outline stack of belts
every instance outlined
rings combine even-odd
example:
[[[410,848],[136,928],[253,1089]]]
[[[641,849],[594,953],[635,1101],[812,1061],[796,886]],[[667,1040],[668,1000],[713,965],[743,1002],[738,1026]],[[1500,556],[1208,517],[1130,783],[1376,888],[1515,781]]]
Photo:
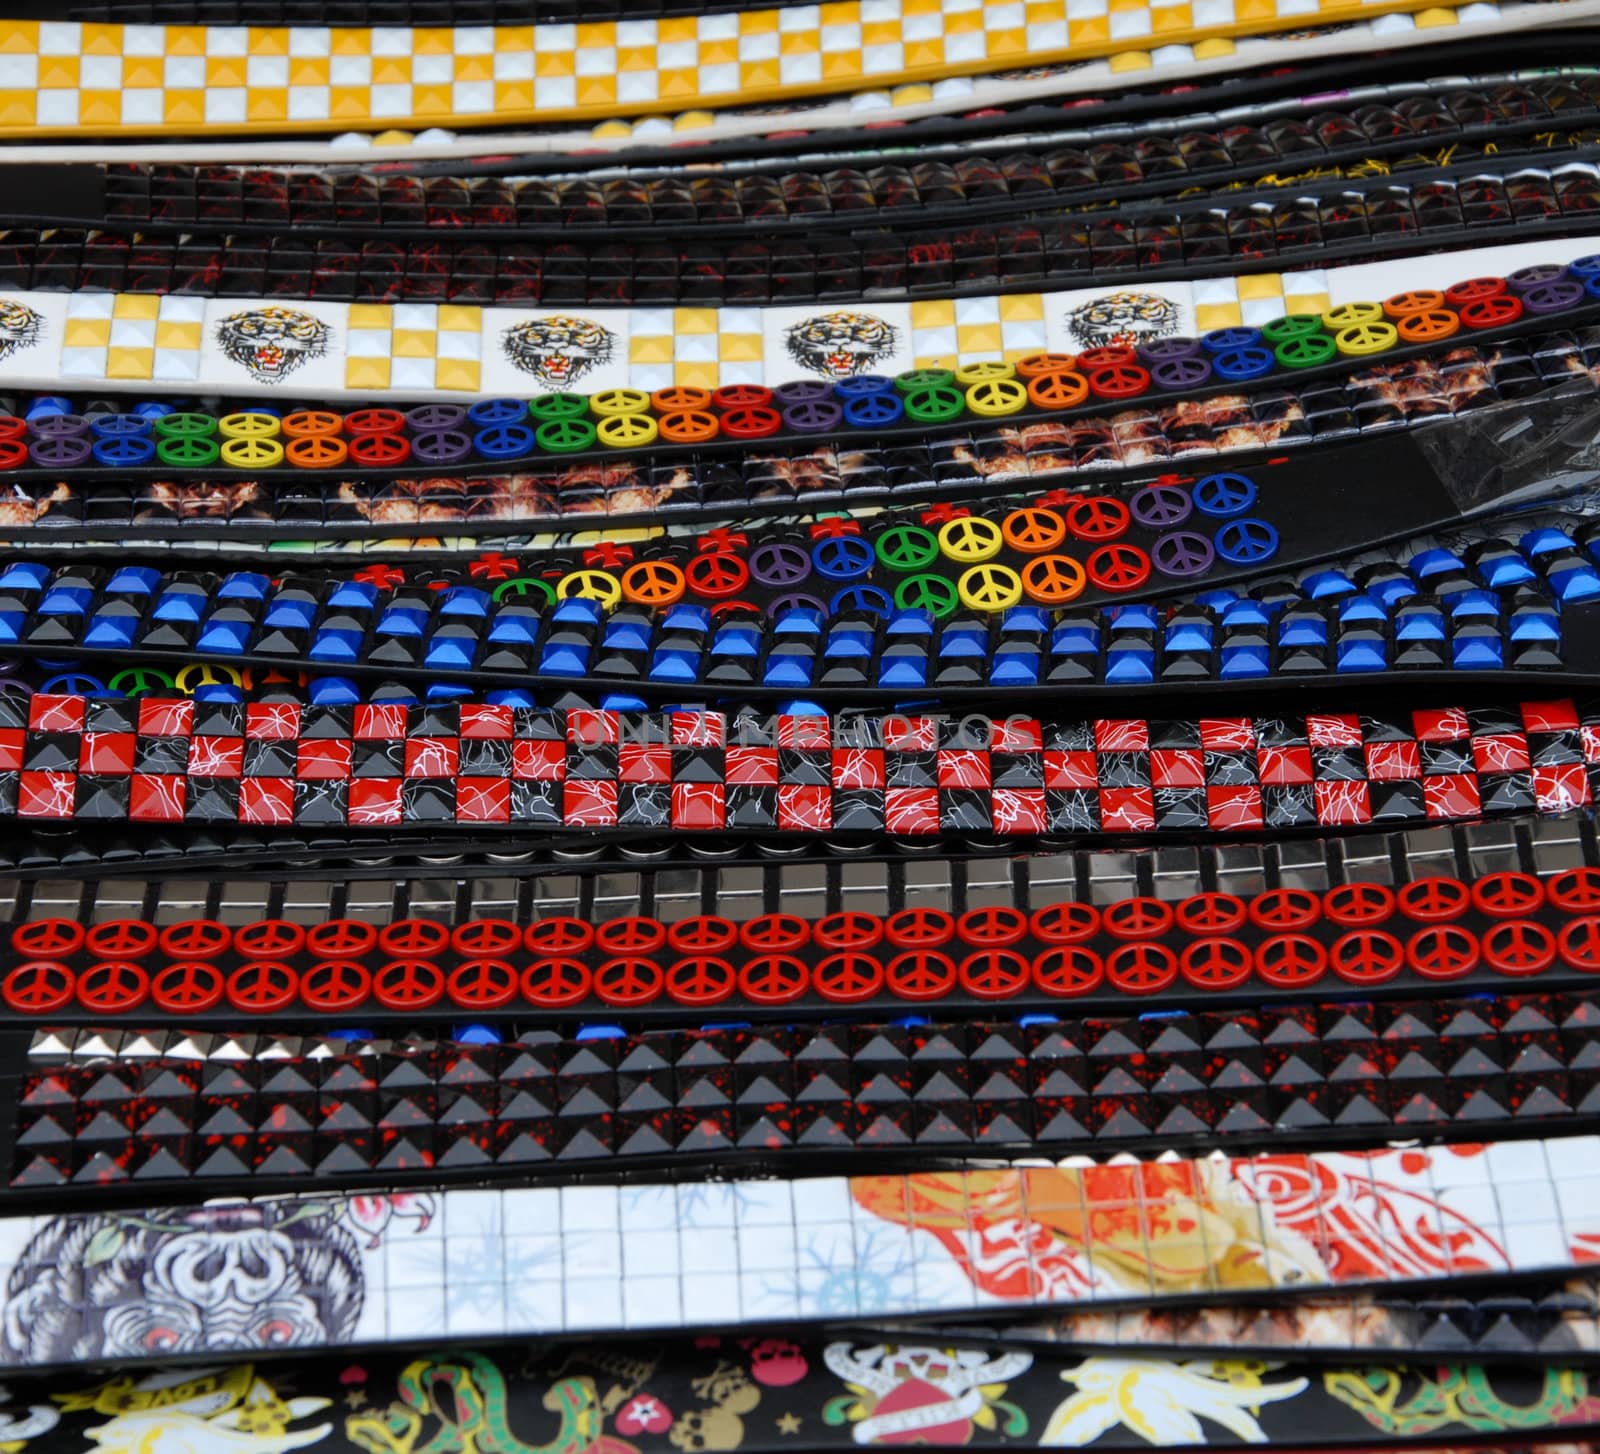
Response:
[[[1599,1],[847,0],[326,0],[12,0],[0,25],[0,1284],[0,1443],[9,1453],[762,1454],[871,1445],[1600,1450],[1600,130]]]

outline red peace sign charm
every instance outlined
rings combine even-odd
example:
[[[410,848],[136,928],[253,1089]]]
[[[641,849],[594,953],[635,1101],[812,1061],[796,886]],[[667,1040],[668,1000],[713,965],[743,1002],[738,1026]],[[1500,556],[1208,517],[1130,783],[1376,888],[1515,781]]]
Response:
[[[19,958],[65,959],[77,953],[84,944],[86,932],[84,926],[76,921],[62,918],[47,918],[27,922],[14,929],[11,938],[11,948]]]
[[[1120,940],[1144,940],[1157,938],[1169,931],[1174,923],[1174,910],[1165,902],[1149,896],[1139,896],[1120,900],[1105,907],[1101,912],[1101,924],[1106,933]]]
[[[726,918],[702,915],[689,918],[674,924],[667,933],[667,943],[674,951],[684,954],[721,954],[732,948],[738,939],[738,927]]]
[[[1184,949],[1179,962],[1180,973],[1186,982],[1206,990],[1231,988],[1243,983],[1250,977],[1254,967],[1250,949],[1239,940],[1220,934],[1194,940]]]
[[[204,1013],[216,1008],[224,1000],[225,980],[221,972],[209,962],[179,961],[168,965],[154,975],[151,982],[151,994],[156,1005],[164,1011],[175,1014]]]
[[[957,920],[956,933],[963,942],[976,946],[989,947],[1003,947],[1017,943],[1027,935],[1029,918],[1017,909],[1005,907],[987,907],[968,911]]]
[[[1412,881],[1397,891],[1397,903],[1401,913],[1415,921],[1427,923],[1449,922],[1464,916],[1471,907],[1471,895],[1467,885],[1457,879],[1445,877],[1429,877]]]
[[[380,967],[373,976],[373,996],[385,1009],[406,1010],[427,1008],[439,1002],[445,994],[446,976],[437,963],[422,959],[404,958],[389,961]]]
[[[1410,936],[1405,947],[1406,959],[1413,971],[1429,980],[1451,980],[1468,975],[1477,964],[1480,956],[1480,947],[1476,936],[1456,923],[1431,924]]]
[[[1563,962],[1573,968],[1586,973],[1600,973],[1600,915],[1585,915],[1573,919],[1563,927],[1558,938],[1558,951]]]
[[[948,943],[956,934],[956,921],[953,916],[943,910],[928,908],[913,908],[897,911],[884,922],[884,935],[890,944],[903,949],[932,949]]]
[[[1337,938],[1330,948],[1328,958],[1334,974],[1346,982],[1359,985],[1382,984],[1398,975],[1405,963],[1404,945],[1392,933],[1370,926],[1350,931]]]
[[[530,953],[564,955],[577,953],[587,948],[594,938],[594,929],[582,920],[570,917],[559,916],[535,921],[528,926],[523,935],[524,946]]]
[[[469,920],[451,931],[449,940],[452,950],[461,955],[472,957],[497,957],[514,953],[523,946],[523,932],[513,921],[497,918]]]
[[[617,956],[604,961],[595,972],[593,979],[593,991],[605,1004],[628,1007],[646,1004],[658,998],[665,985],[665,972],[655,960],[636,956]]]
[[[1033,983],[1044,994],[1062,998],[1076,998],[1090,993],[1100,986],[1105,976],[1105,966],[1099,955],[1081,944],[1066,944],[1046,950],[1035,958],[1032,975]]]
[[[1074,538],[1083,541],[1107,541],[1117,539],[1128,530],[1131,520],[1130,509],[1121,501],[1108,496],[1090,496],[1074,500],[1068,507],[1064,517],[1068,530]]]
[[[886,967],[886,982],[889,992],[897,998],[915,1002],[933,1001],[947,997],[955,987],[957,975],[956,963],[948,956],[932,948],[915,948],[896,956]]]
[[[463,960],[446,977],[445,992],[452,1003],[465,1009],[480,1010],[501,1008],[516,998],[519,988],[519,977],[514,967],[504,959],[489,957],[476,957]],[[520,932],[515,936],[520,941]]]
[[[314,1010],[339,1012],[355,1009],[365,1005],[371,993],[371,975],[361,963],[345,960],[321,960],[314,964],[300,977],[300,997],[306,1006]]]
[[[1483,959],[1497,972],[1513,978],[1540,974],[1554,963],[1557,953],[1557,937],[1548,929],[1535,921],[1522,919],[1507,919],[1496,923],[1482,938]]]
[[[1280,887],[1268,890],[1254,897],[1249,903],[1247,912],[1252,923],[1270,932],[1302,930],[1317,922],[1322,913],[1322,901],[1317,895],[1302,889]]]
[[[764,1005],[778,1005],[790,1003],[802,997],[810,988],[811,977],[809,967],[798,958],[778,953],[765,953],[749,959],[739,973],[738,983],[741,994],[753,1003]]]
[[[98,961],[77,978],[76,993],[78,1001],[85,1009],[105,1013],[122,1013],[136,1008],[147,999],[149,991],[149,977],[138,965],[125,961]]]
[[[599,951],[609,954],[652,954],[662,948],[667,939],[666,930],[657,919],[634,916],[608,921],[595,931],[595,945]]]
[[[1032,968],[1030,960],[1012,950],[1001,948],[986,948],[971,954],[962,961],[958,970],[959,983],[966,992],[979,999],[996,1000],[1013,998],[1028,986]]]
[[[1529,874],[1517,872],[1498,872],[1483,876],[1475,881],[1470,890],[1473,905],[1482,913],[1493,918],[1514,918],[1523,917],[1536,911],[1544,900],[1544,889],[1541,881]]]
[[[1179,972],[1179,958],[1166,945],[1146,940],[1140,940],[1122,945],[1106,959],[1106,976],[1114,987],[1130,995],[1147,995],[1163,991],[1176,982]]]
[[[263,1014],[282,1010],[294,1002],[299,993],[299,978],[290,967],[279,962],[262,960],[246,963],[228,975],[225,990],[227,1001],[235,1008],[243,1012]]]
[[[159,933],[158,944],[162,953],[173,958],[195,957],[213,959],[227,953],[232,945],[233,935],[231,930],[220,922],[209,920],[187,920],[170,925]]]
[[[1093,904],[1074,901],[1068,901],[1046,906],[1034,912],[1030,919],[1030,926],[1033,936],[1043,944],[1075,944],[1084,942],[1093,937],[1100,927],[1100,912]]]
[[[739,941],[745,948],[764,954],[780,953],[804,946],[810,939],[810,923],[797,915],[781,913],[759,915],[743,924],[739,931]]]
[[[1202,936],[1231,934],[1243,926],[1246,919],[1246,906],[1243,900],[1233,895],[1216,892],[1205,892],[1182,900],[1175,906],[1175,921],[1178,928],[1191,935]]]
[[[561,956],[547,956],[535,961],[524,971],[521,984],[522,995],[530,1004],[550,1008],[561,1008],[576,1004],[589,996],[591,987],[591,972],[580,960]]]
[[[235,952],[244,957],[286,960],[298,954],[304,949],[308,936],[305,927],[283,919],[265,919],[243,926],[233,931],[232,946]]]
[[[875,916],[863,912],[846,910],[830,914],[817,921],[812,935],[818,944],[831,949],[865,949],[873,947],[881,941],[884,930],[882,922]]]
[[[156,946],[158,933],[154,926],[142,920],[118,919],[94,925],[86,932],[85,949],[92,957],[123,960],[145,958]]]
[[[394,921],[380,930],[377,937],[377,946],[383,953],[405,959],[432,959],[444,953],[450,945],[450,932],[443,924],[433,920],[409,918]]]
[[[1590,914],[1600,909],[1600,869],[1584,867],[1564,871],[1554,876],[1546,886],[1548,901],[1562,912],[1572,914]]]
[[[60,1009],[73,999],[76,978],[64,964],[45,960],[36,960],[19,964],[6,977],[0,989],[0,996],[9,1008],[23,1014],[48,1014]]]
[[[1324,913],[1329,921],[1347,927],[1362,927],[1384,923],[1394,914],[1396,900],[1394,892],[1386,886],[1374,883],[1359,882],[1340,885],[1327,891],[1323,900]]]
[[[1150,558],[1144,551],[1133,545],[1118,544],[1102,546],[1092,551],[1085,563],[1091,582],[1098,588],[1110,592],[1123,592],[1138,589],[1149,580],[1153,568]]]
[[[682,1005],[705,1006],[719,1004],[729,999],[737,989],[737,973],[727,960],[709,955],[697,955],[677,960],[666,973],[666,989],[669,997]]]
[[[883,988],[885,972],[881,961],[862,953],[846,951],[829,955],[818,963],[813,970],[812,981],[817,992],[830,1003],[856,1003],[875,997]]]
[[[1269,935],[1257,946],[1254,955],[1256,972],[1266,983],[1281,988],[1293,988],[1316,982],[1322,978],[1327,969],[1327,956],[1320,943],[1306,935],[1292,932]]]
[[[358,959],[371,952],[377,941],[377,930],[368,923],[347,918],[326,921],[311,928],[306,935],[306,951],[312,956],[339,959]]]
[[[749,581],[749,568],[741,557],[728,553],[715,552],[697,555],[688,562],[684,569],[685,578],[695,593],[707,599],[724,600],[738,595]]]

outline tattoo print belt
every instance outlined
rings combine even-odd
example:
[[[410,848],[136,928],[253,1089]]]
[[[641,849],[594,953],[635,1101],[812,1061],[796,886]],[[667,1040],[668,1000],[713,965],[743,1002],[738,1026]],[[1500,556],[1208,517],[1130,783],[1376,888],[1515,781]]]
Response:
[[[461,1330],[460,1308],[474,1306],[483,1336],[728,1328],[746,1324],[1143,1303],[1223,1293],[1303,1293],[1326,1287],[1402,1286],[1439,1276],[1566,1272],[1596,1260],[1600,1226],[1595,1137],[1563,1140],[1079,1166],[757,1181],[331,1196],[15,1218],[11,1231],[5,1353],[19,1364],[59,1362],[65,1349],[103,1361],[239,1350],[237,1335],[200,1316],[163,1336],[157,1296],[172,1268],[271,1256],[280,1300],[295,1312],[263,1347],[330,1348],[416,1341],[418,1328]],[[112,1321],[82,1287],[84,1249],[92,1246],[112,1272],[143,1285],[147,1299]]]

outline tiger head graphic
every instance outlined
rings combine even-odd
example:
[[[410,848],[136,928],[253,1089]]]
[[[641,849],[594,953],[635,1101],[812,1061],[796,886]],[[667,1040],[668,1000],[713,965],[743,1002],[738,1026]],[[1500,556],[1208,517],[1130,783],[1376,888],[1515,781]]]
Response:
[[[503,344],[507,359],[516,367],[554,390],[566,389],[595,369],[609,362],[613,353],[615,335],[596,321],[582,317],[558,315],[514,324],[504,331]]]
[[[14,299],[0,298],[0,360],[35,344],[43,334],[43,318],[39,313]]]
[[[791,358],[803,368],[829,379],[844,380],[870,371],[876,363],[894,352],[897,341],[896,328],[871,314],[839,311],[806,318],[790,327],[785,336],[787,349]]]
[[[1180,319],[1178,306],[1170,300],[1151,293],[1121,291],[1095,298],[1069,311],[1067,325],[1074,339],[1083,349],[1116,345],[1132,345],[1175,335]]]
[[[308,313],[287,307],[270,306],[234,313],[223,319],[217,328],[217,340],[226,357],[243,367],[258,383],[277,384],[308,362],[325,356],[333,334],[328,324]]]

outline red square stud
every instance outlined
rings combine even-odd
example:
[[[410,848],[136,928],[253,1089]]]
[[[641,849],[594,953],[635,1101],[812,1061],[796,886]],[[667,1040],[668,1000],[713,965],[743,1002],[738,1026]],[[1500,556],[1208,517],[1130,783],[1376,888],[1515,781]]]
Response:
[[[153,774],[139,773],[132,776],[130,787],[129,818],[136,821],[178,822],[183,820],[186,797],[187,777],[175,774]]]
[[[1207,812],[1210,826],[1215,830],[1232,831],[1259,829],[1264,823],[1261,793],[1259,788],[1247,785],[1214,785],[1207,788]]]
[[[620,722],[617,712],[608,710],[599,711],[580,709],[567,712],[567,740],[571,743],[588,746],[614,744],[618,742],[620,733]]]
[[[821,785],[786,784],[777,788],[777,825],[780,832],[814,832],[832,829],[832,797],[829,789]]]
[[[239,819],[241,823],[260,825],[287,825],[293,823],[294,795],[293,779],[286,778],[248,778],[241,779],[239,799]]]
[[[565,825],[571,827],[606,827],[615,826],[618,814],[616,782],[607,780],[569,780],[564,785],[563,813]]]
[[[686,831],[712,831],[720,829],[725,825],[725,789],[722,783],[686,783],[674,783],[671,790],[672,822],[674,828]]]
[[[832,785],[839,789],[876,789],[885,787],[885,763],[883,750],[864,748],[836,748],[831,753]]]
[[[936,752],[937,786],[944,788],[989,788],[992,782],[991,760],[987,752],[974,749],[943,749]]]
[[[525,781],[558,781],[565,777],[567,754],[567,744],[561,740],[515,740],[512,746],[512,773],[514,778]]]
[[[991,814],[993,827],[998,832],[1010,834],[1032,834],[1044,832],[1048,823],[1043,789],[996,788],[991,796]]]
[[[1095,745],[1097,751],[1144,751],[1149,749],[1148,723],[1143,719],[1099,719],[1094,722]]]
[[[28,770],[20,773],[17,816],[35,818],[68,819],[74,815],[76,796],[77,773],[47,770]]]
[[[1564,811],[1589,804],[1591,797],[1586,768],[1581,762],[1576,764],[1536,765],[1532,768],[1532,781],[1538,809],[1547,813]]]
[[[348,801],[348,822],[353,826],[387,826],[403,822],[402,796],[404,782],[399,778],[372,778],[358,777],[350,781]]]
[[[1257,744],[1253,720],[1248,718],[1228,718],[1224,719],[1200,718],[1199,725],[1202,748],[1209,751],[1228,752],[1253,750]]]
[[[1324,826],[1362,825],[1370,822],[1372,816],[1369,787],[1365,781],[1332,780],[1315,782],[1314,787],[1314,799],[1318,822]]]
[[[1410,740],[1367,743],[1365,747],[1365,757],[1368,778],[1373,781],[1387,781],[1417,778],[1421,773],[1421,757],[1418,743]]]
[[[1108,832],[1152,831],[1156,825],[1152,789],[1143,787],[1119,787],[1100,789],[1101,827]]]
[[[513,709],[508,704],[464,703],[459,707],[459,736],[479,740],[508,740],[512,738],[514,727]]]
[[[936,834],[940,831],[938,790],[932,788],[888,788],[885,793],[885,828],[888,833],[915,836]]]
[[[1481,801],[1477,777],[1470,774],[1445,774],[1425,777],[1423,781],[1424,803],[1427,816],[1431,819],[1442,821],[1453,821],[1477,816],[1481,810]]]
[[[245,737],[256,740],[292,740],[300,736],[301,710],[299,703],[250,703],[246,705]]]
[[[404,704],[385,703],[381,704],[355,704],[352,715],[352,737],[358,741],[403,738],[406,734],[408,710]],[[463,715],[470,709],[465,706],[461,708]]]
[[[1469,736],[1470,728],[1465,711],[1459,708],[1413,711],[1412,716],[1412,731],[1418,741],[1434,743],[1459,741]]]
[[[242,738],[210,736],[197,736],[191,739],[188,763],[188,773],[194,777],[239,778],[243,769],[244,742]]]
[[[670,724],[671,745],[676,746],[710,748],[724,746],[726,734],[726,720],[722,713],[703,711],[696,712],[680,711],[672,714]]]
[[[1095,752],[1087,750],[1072,750],[1068,751],[1046,750],[1043,754],[1044,782],[1048,789],[1090,789],[1098,786],[1098,767]]]
[[[86,713],[87,702],[84,697],[70,694],[37,693],[29,700],[29,729],[35,732],[76,732],[82,729]],[[192,707],[192,703],[183,703]],[[141,703],[141,720],[143,714]]]
[[[1284,786],[1305,784],[1312,781],[1313,772],[1310,748],[1305,746],[1263,746],[1258,751],[1258,775],[1261,785]]]
[[[1195,749],[1151,749],[1151,773],[1153,786],[1159,788],[1190,788],[1204,785],[1204,765],[1202,751]]]
[[[1521,733],[1478,736],[1472,739],[1474,766],[1480,774],[1523,772],[1531,766],[1526,738]]]
[[[936,750],[938,738],[938,724],[933,718],[920,716],[914,717],[892,712],[883,719],[883,741],[886,749],[901,752],[923,752]]]
[[[1359,718],[1356,714],[1313,714],[1306,717],[1307,738],[1311,747],[1346,747],[1362,745],[1362,736]]]
[[[779,716],[777,738],[779,747],[803,750],[825,750],[831,748],[831,720],[825,716]]]
[[[455,737],[420,737],[408,739],[405,746],[404,775],[411,779],[440,779],[454,777],[459,769],[459,739]]]
[[[1004,720],[995,721],[992,725],[991,751],[1015,754],[1040,751],[1042,747],[1042,729],[1037,719],[1009,718]]]
[[[1600,723],[1584,722],[1581,731],[1581,747],[1585,761],[1589,763],[1600,763]]]
[[[24,730],[20,728],[0,728],[0,771],[12,771],[20,769],[24,758]]]
[[[1548,701],[1522,703],[1521,710],[1525,731],[1551,733],[1578,729],[1580,724],[1578,714],[1573,702],[1568,698]]]
[[[778,749],[764,746],[735,746],[726,748],[725,765],[726,782],[731,785],[766,786],[778,784]]]
[[[663,744],[624,742],[619,746],[618,765],[618,781],[626,783],[666,783],[672,781],[671,748]]]
[[[461,822],[504,823],[510,821],[510,780],[503,778],[462,777],[458,782],[456,796],[456,818]]]
[[[99,775],[126,775],[133,771],[137,739],[133,732],[102,732],[90,730],[84,732],[81,739],[79,768],[81,772]]]
[[[188,736],[192,731],[194,702],[188,699],[170,699],[144,698],[139,703],[138,723],[137,730],[141,736]]]
[[[349,739],[327,738],[302,739],[297,745],[296,775],[303,780],[345,780],[351,775],[352,744]]]

